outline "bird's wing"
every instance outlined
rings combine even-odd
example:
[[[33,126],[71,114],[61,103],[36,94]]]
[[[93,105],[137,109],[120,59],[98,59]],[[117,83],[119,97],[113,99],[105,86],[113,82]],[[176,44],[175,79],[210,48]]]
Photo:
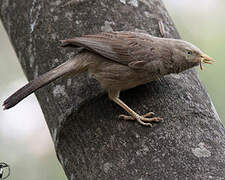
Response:
[[[72,39],[62,40],[63,45],[68,45],[68,44],[77,46],[84,47],[89,50],[99,54],[107,58],[117,62],[121,64],[128,65],[131,63],[132,65],[136,64],[140,65],[155,59],[153,51],[154,43],[153,37],[149,35],[141,33],[129,32],[123,32],[108,32],[92,35],[86,35],[81,37],[77,37]],[[133,63],[138,62],[140,63]]]

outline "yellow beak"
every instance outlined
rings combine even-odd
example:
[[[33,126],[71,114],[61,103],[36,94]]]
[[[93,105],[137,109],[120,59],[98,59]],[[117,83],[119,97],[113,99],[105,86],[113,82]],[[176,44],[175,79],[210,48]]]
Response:
[[[207,64],[211,64],[216,61],[212,59],[212,58],[205,54],[203,54],[202,56],[201,54],[200,68],[202,71],[203,69],[203,68],[202,64],[206,63]]]

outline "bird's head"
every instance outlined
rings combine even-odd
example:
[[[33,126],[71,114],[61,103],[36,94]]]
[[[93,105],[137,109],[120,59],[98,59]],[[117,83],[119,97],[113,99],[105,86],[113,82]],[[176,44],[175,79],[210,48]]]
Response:
[[[207,64],[211,64],[215,61],[213,59],[201,51],[199,48],[192,44],[188,42],[182,40],[172,39],[168,39],[169,46],[171,47],[172,60],[174,63],[175,68],[177,73],[193,67],[199,65],[201,70],[203,70],[203,68],[202,64],[206,63]]]

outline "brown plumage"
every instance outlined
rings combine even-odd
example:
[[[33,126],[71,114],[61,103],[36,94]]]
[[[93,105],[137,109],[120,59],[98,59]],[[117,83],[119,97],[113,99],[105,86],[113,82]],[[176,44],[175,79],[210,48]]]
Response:
[[[72,39],[62,40],[63,46],[71,45],[75,47],[82,47],[86,49],[79,53],[75,58],[64,63],[58,67],[35,79],[20,89],[6,100],[3,105],[5,109],[7,109],[15,105],[24,98],[39,88],[61,76],[68,73],[72,73],[77,74],[84,71],[88,71],[89,75],[99,81],[103,88],[107,89],[109,96],[109,98],[126,110],[131,116],[122,115],[121,117],[128,120],[136,120],[143,125],[152,125],[148,122],[157,121],[163,119],[158,117],[148,118],[154,113],[148,113],[143,116],[137,114],[119,99],[119,95],[120,91],[132,88],[139,85],[155,80],[167,74],[174,73],[178,73],[190,68],[198,65],[202,68],[202,63],[206,63],[211,64],[212,59],[203,53],[196,47],[190,43],[182,40],[159,38],[144,33],[128,32],[110,32],[91,35],[86,35],[81,37],[77,37]]]

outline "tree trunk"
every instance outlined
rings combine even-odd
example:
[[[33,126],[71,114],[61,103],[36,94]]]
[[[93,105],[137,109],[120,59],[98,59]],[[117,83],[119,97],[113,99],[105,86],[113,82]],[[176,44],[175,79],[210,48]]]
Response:
[[[109,100],[106,94],[96,81],[87,77],[86,73],[76,77],[62,78],[37,91],[37,96],[53,139],[58,158],[64,169],[68,179],[102,179],[107,180],[114,179],[121,180],[138,179],[221,179],[225,177],[225,130],[208,95],[194,70],[192,69],[178,75],[170,75],[147,84],[121,93],[121,99],[141,115],[152,110],[156,115],[164,118],[163,122],[154,124],[152,128],[142,126],[137,123],[117,119],[118,115],[125,112],[118,106]],[[30,1],[14,0],[0,0],[1,9],[0,16],[7,31],[27,78],[31,80],[36,76],[44,73],[75,55],[79,52],[72,48],[61,48],[59,40],[87,34],[91,34],[103,31],[116,31],[127,30],[131,31],[144,30],[152,35],[160,36],[156,17],[162,18],[167,33],[174,38],[179,38],[178,33],[161,0],[119,0],[115,1],[109,0],[74,0],[67,4],[60,0],[54,1],[34,0]]]

